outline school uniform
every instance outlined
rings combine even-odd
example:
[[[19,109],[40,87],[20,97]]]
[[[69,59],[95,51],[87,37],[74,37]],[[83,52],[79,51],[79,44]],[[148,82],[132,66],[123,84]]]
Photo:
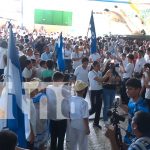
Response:
[[[91,115],[95,113],[94,124],[98,125],[99,123],[101,110],[102,104],[102,84],[101,84],[95,80],[93,79],[96,77],[102,77],[102,73],[99,71],[97,72],[93,70],[89,72],[88,75],[90,85],[89,90],[90,90],[90,94],[91,108],[89,112],[90,114]]]
[[[72,96],[70,100],[70,120],[71,118],[70,125],[70,149],[73,150],[78,150],[76,149],[83,150],[83,149],[86,150],[88,149],[88,137],[85,131],[84,118],[88,118],[89,116],[88,108],[88,104],[85,100],[84,98],[77,96]]]

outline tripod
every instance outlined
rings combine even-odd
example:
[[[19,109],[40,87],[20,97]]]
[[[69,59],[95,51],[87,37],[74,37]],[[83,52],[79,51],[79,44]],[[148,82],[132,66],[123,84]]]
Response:
[[[120,128],[119,128],[118,124],[115,124],[115,136],[117,144],[118,145],[120,150],[124,150],[123,147],[122,137]]]

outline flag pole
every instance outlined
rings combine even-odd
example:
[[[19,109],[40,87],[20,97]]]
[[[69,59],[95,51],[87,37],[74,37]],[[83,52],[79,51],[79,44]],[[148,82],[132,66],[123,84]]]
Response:
[[[87,33],[87,37],[88,39],[88,35],[90,28],[90,21],[88,26]],[[93,9],[91,12],[92,15],[93,11]]]

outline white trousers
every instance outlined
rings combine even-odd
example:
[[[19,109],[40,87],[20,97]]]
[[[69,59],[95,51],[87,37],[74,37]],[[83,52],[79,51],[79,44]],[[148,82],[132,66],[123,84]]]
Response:
[[[73,128],[71,128],[70,131],[70,150],[88,150],[88,135],[85,134],[85,131],[80,130]]]

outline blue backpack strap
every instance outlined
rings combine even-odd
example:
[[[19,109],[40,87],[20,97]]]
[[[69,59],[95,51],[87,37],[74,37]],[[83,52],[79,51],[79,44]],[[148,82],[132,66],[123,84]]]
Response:
[[[43,93],[38,93],[37,95],[32,98],[34,104],[35,103],[39,103],[41,96],[45,94]]]

